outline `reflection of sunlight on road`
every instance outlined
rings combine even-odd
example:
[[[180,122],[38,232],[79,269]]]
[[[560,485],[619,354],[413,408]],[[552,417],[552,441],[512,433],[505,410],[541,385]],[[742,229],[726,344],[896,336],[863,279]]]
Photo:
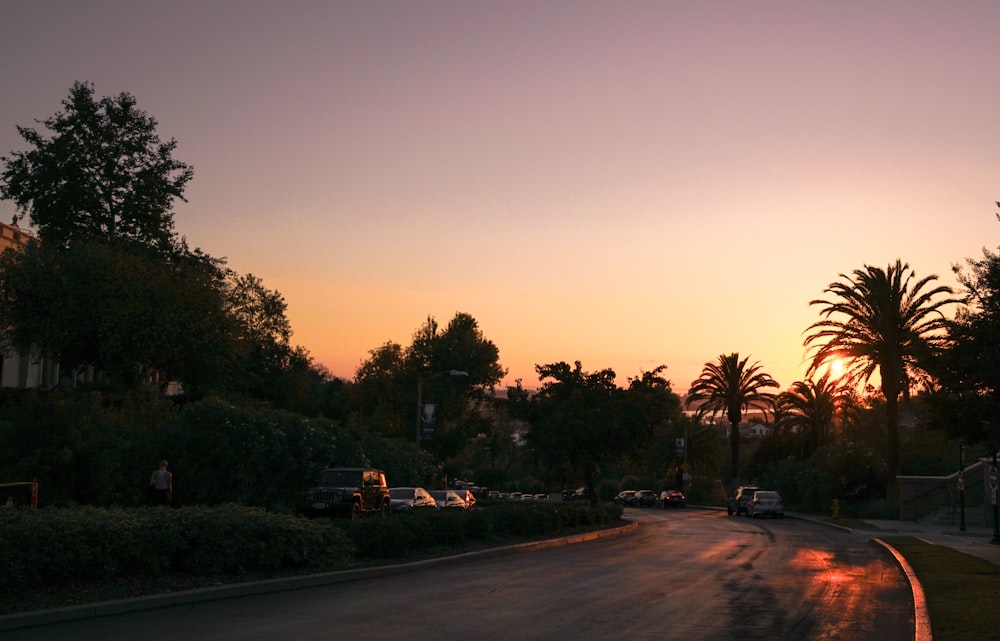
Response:
[[[874,628],[871,618],[865,614],[870,604],[869,596],[881,586],[889,587],[888,583],[883,581],[883,565],[874,560],[864,566],[837,563],[832,553],[828,551],[807,549],[798,551],[788,564],[812,577],[807,588],[808,599],[820,602],[836,609],[843,614],[842,623],[833,629],[826,630],[827,638],[839,638],[853,625],[845,622],[852,621],[855,628],[860,621],[865,629]]]
[[[791,559],[790,564],[801,569],[819,569],[828,565],[832,559],[833,555],[831,552],[807,549],[797,551],[795,556]]]
[[[716,542],[712,544],[706,543],[701,549],[697,555],[698,561],[729,560],[738,557],[743,554],[748,546],[745,542],[730,539]]]
[[[814,571],[816,575],[815,581],[833,583],[840,583],[854,580],[852,575],[843,569],[835,566],[833,560],[833,554],[827,551],[811,550],[800,550],[790,561],[790,566],[806,571]]]

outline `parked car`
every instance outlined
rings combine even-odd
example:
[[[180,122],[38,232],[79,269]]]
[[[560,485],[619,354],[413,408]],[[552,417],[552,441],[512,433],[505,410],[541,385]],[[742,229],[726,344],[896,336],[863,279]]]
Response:
[[[590,497],[586,487],[580,487],[574,490],[563,490],[563,500],[570,500],[574,501],[579,500],[589,500]]]
[[[625,506],[630,506],[634,505],[634,499],[635,491],[631,490],[626,490],[620,492],[614,499],[614,503],[619,504]]]
[[[677,490],[664,490],[659,497],[659,502],[662,508],[678,508],[685,507],[686,503],[685,495]]]
[[[756,486],[742,486],[737,489],[735,495],[729,500],[728,514],[733,515],[748,514],[749,504],[753,497],[753,495],[759,488]]]
[[[784,514],[783,500],[778,491],[757,490],[753,495],[748,507],[748,513],[751,517],[756,518],[760,516],[771,516],[775,518],[783,518]]]
[[[421,487],[400,487],[388,489],[391,503],[391,510],[396,513],[408,511],[412,509],[429,508],[435,508],[436,510],[437,505],[435,500],[428,491]]]
[[[468,504],[457,491],[451,490],[432,490],[430,493],[435,500],[439,509],[468,509]]]
[[[317,485],[308,489],[305,493],[299,511],[308,516],[326,515],[333,516],[349,516],[356,521],[362,514],[383,511],[388,513],[391,508],[389,490],[384,472],[380,470],[367,468],[331,468],[322,471]]]
[[[453,490],[466,501],[468,510],[476,506],[477,500],[474,494],[470,489],[466,488],[467,489],[457,489]]]
[[[639,490],[641,491],[636,491],[633,497],[634,504],[641,507],[655,507],[657,500],[657,495],[651,490]]]

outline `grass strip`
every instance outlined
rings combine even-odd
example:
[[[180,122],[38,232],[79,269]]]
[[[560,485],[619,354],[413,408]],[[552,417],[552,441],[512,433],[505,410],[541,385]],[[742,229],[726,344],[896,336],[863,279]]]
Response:
[[[880,537],[901,553],[910,565],[924,589],[935,641],[1000,641],[997,609],[1000,604],[1000,568],[989,562],[945,546],[935,545],[910,536]]]

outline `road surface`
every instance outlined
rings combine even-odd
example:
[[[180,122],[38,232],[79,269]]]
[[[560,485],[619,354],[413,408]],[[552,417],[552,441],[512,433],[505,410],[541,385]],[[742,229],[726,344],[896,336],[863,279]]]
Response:
[[[22,641],[192,641],[361,640],[525,641],[762,640],[911,641],[913,630],[913,605],[906,579],[883,547],[844,531],[796,519],[762,521],[691,508],[674,510],[629,508],[625,515],[641,522],[635,533],[596,541],[469,560],[336,585],[230,599],[0,633],[0,638]]]

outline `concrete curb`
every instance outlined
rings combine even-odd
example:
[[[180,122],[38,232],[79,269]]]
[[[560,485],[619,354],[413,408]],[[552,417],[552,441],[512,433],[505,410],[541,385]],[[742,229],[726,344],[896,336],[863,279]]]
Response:
[[[638,522],[632,522],[627,525],[579,534],[511,545],[405,563],[255,581],[103,602],[0,616],[0,631],[106,616],[251,595],[336,584],[413,571],[423,568],[448,563],[458,563],[530,550],[562,546],[632,533],[638,529]]]
[[[915,573],[901,553],[888,543],[876,537],[870,539],[887,549],[894,557],[901,568],[911,588],[914,605],[914,641],[933,641],[933,636],[929,612],[924,591]]]

